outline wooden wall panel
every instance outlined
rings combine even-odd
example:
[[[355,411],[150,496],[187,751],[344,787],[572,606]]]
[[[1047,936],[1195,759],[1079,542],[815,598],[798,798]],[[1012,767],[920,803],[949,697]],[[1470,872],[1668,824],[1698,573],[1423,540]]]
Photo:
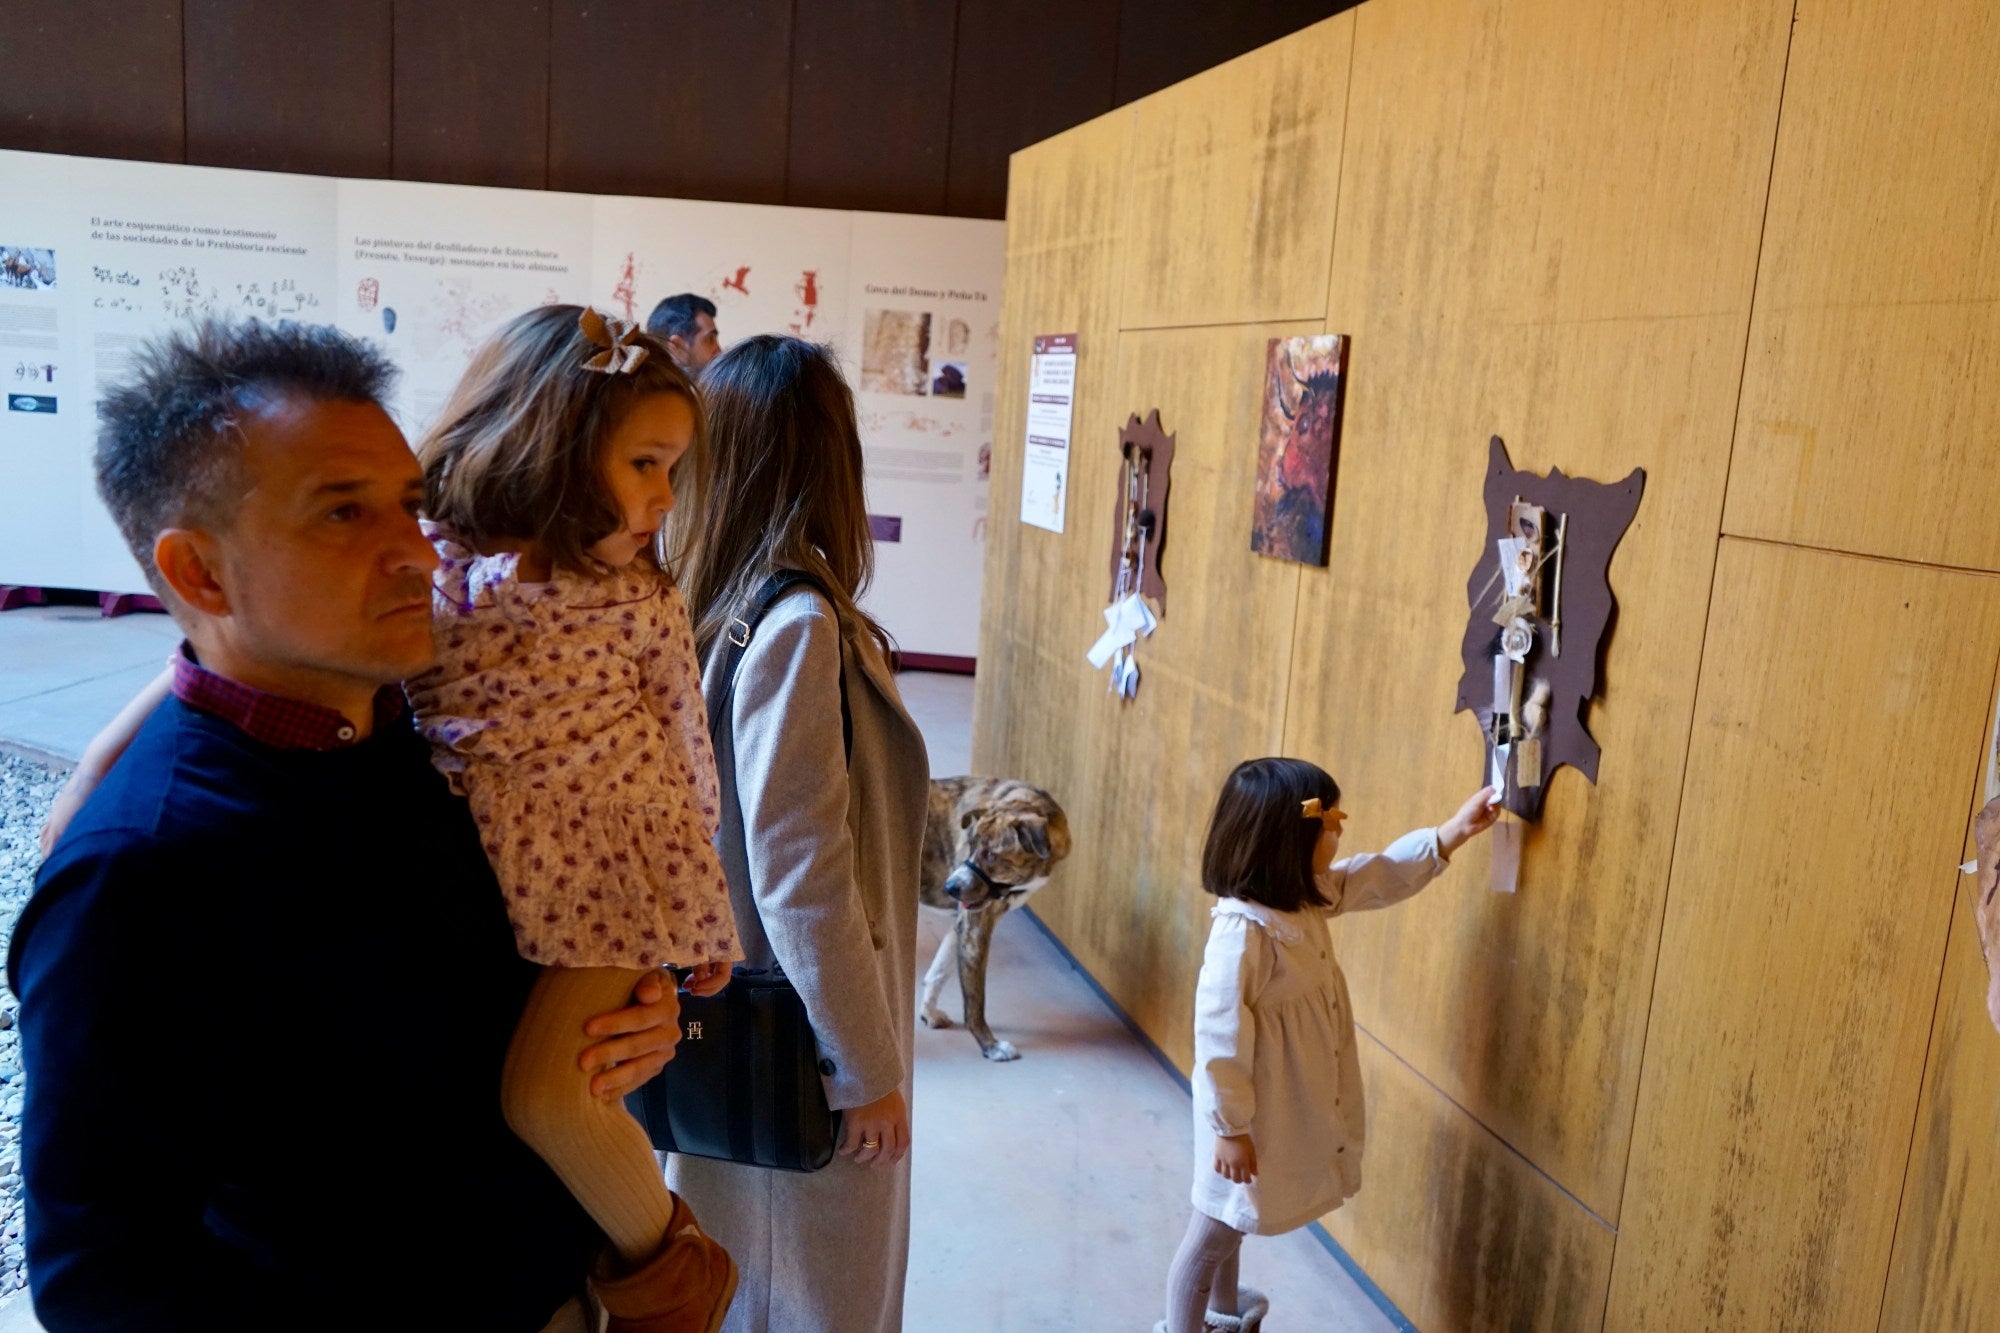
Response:
[[[1880,1325],[1882,1333],[1911,1329],[1983,1329],[2000,1325],[2000,1188],[2000,1038],[1985,1010],[1986,972],[1964,878],[1952,910],[1951,932],[1898,1224]],[[1965,857],[1974,855],[1968,838]]]
[[[795,9],[787,202],[801,206],[921,213],[941,213],[945,206],[957,6],[933,0],[848,0],[838,7],[803,5]]]
[[[1393,1050],[1602,1217],[1616,1223],[1721,506],[1772,128],[1776,120],[1790,0],[1748,6],[1720,0],[1671,12],[1629,3],[1594,11],[1583,25],[1573,4],[1397,0],[1357,9],[1355,73],[1326,329],[1353,335],[1329,569],[1305,574],[1286,747],[1331,767],[1347,792],[1348,846],[1362,850],[1444,817],[1483,780],[1483,745],[1470,715],[1454,714],[1468,578],[1485,533],[1482,488],[1490,434],[1506,438],[1517,467],[1614,480],[1646,467],[1646,498],[1611,567],[1619,608],[1588,726],[1604,750],[1595,787],[1573,770],[1557,773],[1542,823],[1530,829],[1518,895],[1488,892],[1488,843],[1476,842],[1444,881],[1402,908],[1343,921],[1336,933],[1359,1017]],[[1429,1197],[1454,1185],[1428,1172],[1387,1186]],[[1554,50],[1565,51],[1563,79],[1546,77]]]
[[[1200,330],[1127,331],[1120,336],[1111,415],[1078,423],[1091,493],[1076,495],[1071,514],[1083,542],[1080,560],[1066,566],[1065,604],[1076,608],[1077,631],[1051,646],[1069,657],[1089,706],[1068,719],[1070,744],[1079,747],[1077,785],[1062,795],[1079,844],[1064,875],[1071,886],[1090,886],[1036,907],[1079,959],[1171,1058],[1186,1066],[1191,1058],[1191,1000],[1213,903],[1200,889],[1198,862],[1208,816],[1224,776],[1240,760],[1277,752],[1282,737],[1287,665],[1281,648],[1293,635],[1298,567],[1257,559],[1247,549],[1254,438],[1267,339],[1316,331],[1310,324],[1271,324]],[[1135,702],[1120,704],[1082,656],[1102,627],[1113,538],[1118,430],[1130,412],[1155,409],[1178,442],[1161,569],[1168,597],[1159,630],[1139,648],[1142,682]]]
[[[663,6],[650,0],[575,0],[555,6],[549,42],[549,186],[559,190],[698,198],[784,204],[792,89],[793,5],[784,0],[752,0],[724,5]]]
[[[532,189],[547,187],[550,11],[548,0],[428,0],[394,6],[393,171],[401,179]]]
[[[68,0],[7,11],[7,40],[0,42],[0,145],[10,149],[172,162],[184,159],[181,0]]]
[[[986,585],[1009,590],[986,602],[975,691],[975,772],[1017,777],[1044,787],[1069,806],[1074,834],[1084,813],[1071,794],[1083,792],[1081,761],[1086,749],[1076,720],[1090,715],[1104,687],[1082,657],[1102,620],[1082,585],[1082,571],[1096,567],[1112,500],[1116,456],[1100,444],[1117,409],[1118,310],[1125,213],[1120,205],[1131,117],[1114,112],[1018,154],[1010,183],[1000,376],[1003,384],[1026,385],[1031,338],[1037,333],[1078,332],[1080,339],[1072,453],[1067,516],[1062,534],[1019,523],[1026,394],[1004,392],[998,397],[989,503]],[[1036,899],[1039,908],[1060,913],[1071,883],[1090,896],[1096,887],[1066,867]]]
[[[1336,1239],[1419,1329],[1460,1333],[1597,1330],[1612,1262],[1615,1233],[1519,1154],[1511,1150],[1364,1031],[1359,1045],[1370,1126],[1362,1192],[1325,1221]],[[1440,1187],[1430,1191],[1400,1188],[1402,1181],[1435,1178]]]
[[[392,0],[360,0],[337,6],[314,0],[266,0],[251,6],[231,0],[185,0],[186,161],[194,164],[339,176],[387,177],[391,170]]]
[[[2000,579],[1728,539],[1721,547],[1686,779],[1608,1318],[1615,1329],[1874,1328],[1881,1304],[1949,922],[1961,892],[1955,866],[1987,733],[1994,664],[2000,653]]]
[[[1344,14],[1188,80],[1134,106],[1133,154],[1128,199],[1131,252],[1125,274],[1124,328],[1184,326],[1321,318],[1332,238],[1354,19]]]
[[[959,0],[950,121],[946,213],[997,218],[1006,216],[1008,155],[1111,109],[1118,54],[1119,0]]]
[[[1237,0],[1221,5],[1209,0],[1120,0],[1121,15],[1117,32],[1116,101],[1121,105],[1151,94],[1259,46],[1276,41],[1322,19],[1354,7],[1358,0]]]
[[[1818,0],[1802,4],[1793,46],[1726,521],[1732,533],[1965,567],[2000,569],[2000,523],[1968,497],[2000,495],[2000,398],[1991,391],[2000,356],[2000,201],[2000,7],[1987,0],[1946,0],[1920,5]]]

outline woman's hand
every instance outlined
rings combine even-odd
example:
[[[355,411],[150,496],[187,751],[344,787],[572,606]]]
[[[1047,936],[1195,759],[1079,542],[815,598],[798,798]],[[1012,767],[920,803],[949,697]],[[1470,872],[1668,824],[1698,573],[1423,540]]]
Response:
[[[875,1166],[891,1165],[901,1160],[909,1151],[911,1136],[908,1107],[899,1088],[870,1103],[843,1111],[843,1132],[839,1153],[852,1156],[857,1164]]]
[[[580,1069],[591,1074],[590,1093],[604,1100],[620,1099],[657,1075],[671,1059],[680,1036],[678,993],[662,972],[651,971],[636,984],[631,1004],[624,1009],[590,1018],[583,1028],[587,1037],[606,1038],[586,1048],[579,1057]]]
[[[1217,1137],[1214,1169],[1218,1174],[1235,1183],[1246,1184],[1255,1179],[1258,1170],[1256,1151],[1250,1135]]]
[[[681,983],[680,989],[693,995],[704,998],[713,996],[726,987],[731,978],[732,970],[729,964],[718,962],[696,964]]]
[[[1440,854],[1447,860],[1455,850],[1473,837],[1489,829],[1498,818],[1500,811],[1494,788],[1488,785],[1471,797],[1448,819],[1438,827],[1437,834]]]

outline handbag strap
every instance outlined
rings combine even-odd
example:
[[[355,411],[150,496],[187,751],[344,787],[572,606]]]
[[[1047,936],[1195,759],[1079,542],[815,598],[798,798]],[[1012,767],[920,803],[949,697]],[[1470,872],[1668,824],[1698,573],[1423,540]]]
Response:
[[[733,705],[738,669],[761,620],[774,605],[798,587],[809,587],[833,602],[824,585],[815,575],[799,569],[782,569],[774,572],[748,601],[742,614],[728,624],[723,637],[723,691],[717,707],[709,711],[709,727],[714,754],[733,753]],[[841,652],[840,689],[844,751],[851,765],[853,736],[845,669],[844,641]]]

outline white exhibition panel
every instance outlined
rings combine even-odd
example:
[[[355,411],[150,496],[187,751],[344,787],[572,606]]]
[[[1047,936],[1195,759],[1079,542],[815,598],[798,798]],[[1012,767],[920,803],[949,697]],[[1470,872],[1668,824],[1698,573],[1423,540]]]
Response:
[[[95,494],[90,463],[99,388],[121,374],[133,347],[177,321],[222,312],[333,323],[382,347],[403,371],[392,409],[412,439],[431,423],[478,343],[519,309],[550,301],[584,301],[641,321],[663,295],[691,290],[715,300],[724,343],[757,333],[792,333],[832,344],[855,386],[879,532],[877,583],[867,602],[909,653],[970,659],[976,649],[1004,231],[1000,222],[289,175],[0,151],[0,246],[54,252],[55,285],[0,286],[0,514],[0,583],[143,592],[144,582]]]
[[[393,404],[400,424],[413,443],[433,424],[475,349],[495,328],[527,307],[560,302],[584,303],[590,295],[591,196],[393,181],[344,180],[338,182],[339,292],[332,323],[379,346],[403,369]]]
[[[848,377],[855,386],[861,432],[868,445],[869,506],[877,518],[876,581],[866,603],[909,652],[975,656],[997,374],[1004,251],[994,222],[858,212],[854,217],[847,320]],[[882,336],[886,323],[927,330],[923,352],[904,342],[901,357],[882,358],[898,348]],[[959,372],[956,394],[938,392],[946,366]]]

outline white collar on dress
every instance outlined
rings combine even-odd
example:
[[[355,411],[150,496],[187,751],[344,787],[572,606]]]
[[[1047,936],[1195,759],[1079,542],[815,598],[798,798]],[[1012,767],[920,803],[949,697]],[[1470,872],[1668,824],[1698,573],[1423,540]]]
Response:
[[[1261,927],[1278,940],[1288,943],[1296,943],[1305,937],[1295,914],[1282,913],[1265,905],[1242,899],[1223,898],[1211,910],[1212,917],[1235,916],[1243,918]]]

